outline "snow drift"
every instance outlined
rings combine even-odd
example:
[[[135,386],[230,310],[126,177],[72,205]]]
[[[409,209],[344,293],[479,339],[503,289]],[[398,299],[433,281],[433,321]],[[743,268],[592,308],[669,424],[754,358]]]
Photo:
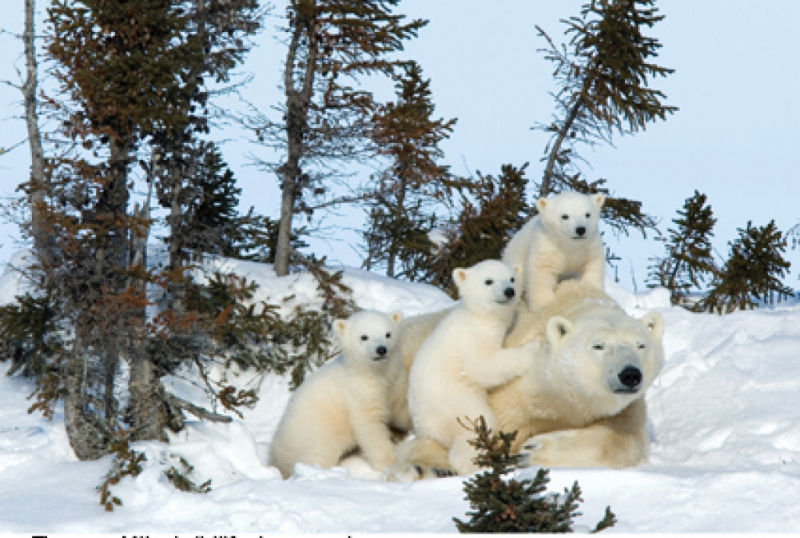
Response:
[[[468,507],[462,491],[463,478],[454,477],[403,484],[364,479],[343,469],[300,467],[296,476],[284,482],[276,469],[263,465],[269,444],[288,397],[287,380],[276,376],[255,377],[242,371],[240,382],[258,389],[259,405],[228,425],[192,422],[168,443],[135,443],[135,448],[147,455],[144,472],[135,479],[127,478],[111,489],[125,504],[109,514],[99,505],[97,489],[110,465],[108,457],[96,462],[77,462],[68,444],[60,408],[52,422],[26,412],[33,387],[28,379],[0,375],[0,529],[4,532],[96,533],[133,532],[169,533],[456,532],[451,517],[463,517]],[[577,524],[594,525],[609,504],[619,520],[609,532],[759,532],[798,531],[800,522],[800,306],[797,302],[724,316],[691,313],[670,306],[667,293],[660,289],[634,295],[609,281],[609,292],[632,316],[658,310],[665,319],[666,366],[647,396],[652,439],[650,463],[629,470],[565,469],[551,471],[551,490],[560,491],[577,479],[585,498]],[[355,269],[346,269],[344,281],[353,289],[358,306],[413,315],[447,306],[451,299],[430,286],[404,283]],[[219,259],[217,268],[231,270],[260,283],[257,299],[279,299],[290,290],[299,297],[314,297],[314,282],[304,275],[277,278],[269,266]],[[193,478],[200,482],[211,479],[212,492],[204,495],[177,491],[162,474],[182,456],[194,466]],[[0,277],[0,301],[8,303],[23,285],[13,270]],[[191,378],[176,376],[166,381],[182,397],[203,398]],[[533,476],[533,469],[518,471],[521,476]],[[0,374],[9,367],[0,363]]]

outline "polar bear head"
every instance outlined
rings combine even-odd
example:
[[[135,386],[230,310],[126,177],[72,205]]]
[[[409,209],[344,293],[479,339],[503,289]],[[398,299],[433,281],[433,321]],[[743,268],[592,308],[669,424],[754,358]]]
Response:
[[[597,236],[599,232],[598,227],[600,212],[605,200],[604,194],[594,194],[588,195],[575,192],[566,192],[551,197],[538,199],[536,203],[541,224],[552,237],[568,242],[585,240]]]
[[[511,266],[499,260],[484,260],[467,269],[457,268],[453,270],[453,279],[459,291],[459,296],[463,305],[469,310],[479,312],[489,312],[499,310],[513,311],[514,306],[519,296],[517,287],[521,269],[519,265]]]
[[[396,340],[397,328],[402,319],[402,314],[398,312],[387,314],[370,310],[364,310],[354,314],[346,319],[338,319],[333,322],[333,328],[342,349],[345,363],[349,365],[361,366],[368,365],[376,367],[381,367],[391,355],[392,348]]]
[[[620,311],[607,310],[593,315],[580,316],[571,321],[563,316],[553,316],[547,322],[545,331],[550,357],[546,374],[549,383],[554,384],[573,394],[570,398],[577,402],[590,402],[594,413],[607,416],[617,413],[634,400],[641,397],[664,365],[662,344],[663,320],[658,313],[650,313],[638,320]]]

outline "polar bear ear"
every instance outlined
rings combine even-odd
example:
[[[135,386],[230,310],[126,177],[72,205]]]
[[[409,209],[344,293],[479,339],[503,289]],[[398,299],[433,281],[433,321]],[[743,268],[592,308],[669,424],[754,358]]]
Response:
[[[548,321],[546,327],[546,336],[549,343],[553,346],[558,346],[572,331],[574,326],[570,320],[560,316],[553,316]]]
[[[642,317],[640,321],[655,339],[661,339],[663,332],[663,319],[661,315],[655,312],[651,312]]]
[[[602,208],[603,205],[605,201],[605,195],[601,194],[602,193],[598,193],[593,195],[592,196],[592,197],[595,203],[598,208]]]
[[[399,325],[402,321],[403,317],[402,313],[398,311],[394,312],[390,315],[394,323]]]
[[[514,274],[518,276],[519,275],[521,274],[522,270],[521,266],[518,264],[514,264],[513,266],[513,270]]]
[[[536,200],[536,206],[539,213],[541,213],[544,211],[547,204],[547,200],[544,198],[540,198]]]
[[[347,319],[336,319],[333,323],[333,328],[336,334],[341,339],[343,335],[346,328],[347,323]]]
[[[467,275],[467,270],[463,268],[455,268],[452,273],[453,280],[459,288],[466,281]]]

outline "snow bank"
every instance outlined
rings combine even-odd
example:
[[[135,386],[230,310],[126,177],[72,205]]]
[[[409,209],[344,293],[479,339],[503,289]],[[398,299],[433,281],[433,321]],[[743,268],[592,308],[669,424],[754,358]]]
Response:
[[[258,379],[240,371],[241,383],[256,387],[261,401],[229,425],[192,422],[168,443],[137,443],[136,448],[147,455],[144,473],[135,480],[128,478],[112,489],[125,505],[108,514],[99,506],[96,486],[101,483],[110,461],[77,462],[69,448],[60,408],[52,423],[25,412],[32,387],[27,380],[0,376],[0,528],[5,532],[95,533],[104,532],[288,533],[335,532],[455,532],[451,517],[463,517],[468,507],[463,497],[462,479],[456,477],[403,484],[358,479],[343,469],[300,468],[297,476],[284,482],[275,470],[263,464],[271,437],[289,396],[286,380],[272,375]],[[793,304],[724,316],[691,313],[670,306],[664,289],[634,294],[609,281],[609,293],[633,316],[653,309],[664,315],[666,365],[648,396],[652,442],[650,463],[630,470],[564,469],[551,472],[551,490],[560,490],[578,479],[585,499],[579,524],[593,526],[609,504],[620,522],[609,532],[771,532],[800,530],[800,373],[800,306]],[[427,286],[404,283],[355,269],[345,269],[344,278],[360,307],[414,314],[446,307],[451,301],[445,294]],[[269,266],[217,259],[220,268],[234,271],[260,282],[259,298],[275,300],[291,293],[310,299],[316,293],[309,277],[276,277]],[[162,473],[182,455],[195,467],[192,477],[197,483],[212,479],[212,491],[205,495],[179,492],[170,485]],[[173,378],[167,384],[186,398],[202,398],[201,392],[185,379]],[[20,285],[11,272],[0,277],[0,298],[13,298]],[[533,469],[518,472],[532,477]]]

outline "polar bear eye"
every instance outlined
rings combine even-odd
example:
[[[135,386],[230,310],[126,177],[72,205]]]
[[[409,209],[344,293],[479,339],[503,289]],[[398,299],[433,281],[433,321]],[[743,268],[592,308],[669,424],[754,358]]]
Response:
[[[391,332],[387,332],[385,336],[387,339],[391,338]]]
[[[368,335],[363,335],[359,338],[363,341],[367,341],[369,339]]]
[[[594,350],[603,351],[605,348],[604,344],[600,343],[598,344],[594,344],[592,347]]]
[[[637,346],[638,349],[642,350],[646,348],[646,344],[642,343],[639,343]]]
[[[493,284],[493,280],[491,279],[488,279],[484,281],[487,286],[491,286]]]
[[[587,219],[591,218],[591,214],[587,212],[585,215],[585,216]]]
[[[510,280],[511,283],[514,283],[515,282],[515,278],[513,277],[511,277]]]
[[[567,220],[569,219],[569,215],[565,214],[564,213],[561,217],[561,219],[566,221]]]

